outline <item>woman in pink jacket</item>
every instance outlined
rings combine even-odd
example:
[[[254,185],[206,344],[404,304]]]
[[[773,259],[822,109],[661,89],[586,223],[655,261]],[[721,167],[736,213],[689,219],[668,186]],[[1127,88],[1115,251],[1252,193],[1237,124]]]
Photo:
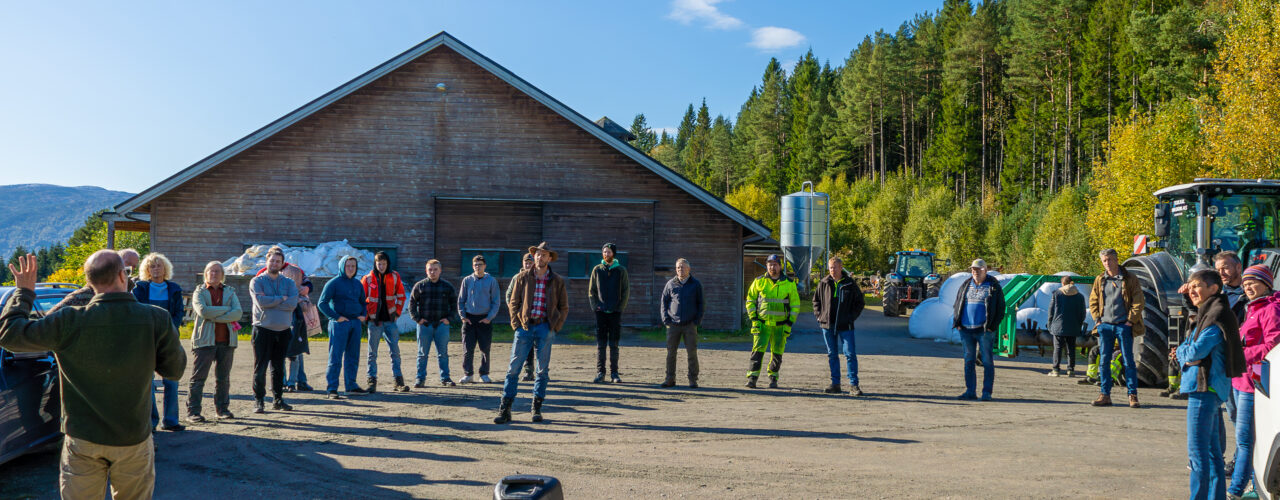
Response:
[[[1233,418],[1236,434],[1236,450],[1234,456],[1234,467],[1228,466],[1231,471],[1231,482],[1227,489],[1228,496],[1239,498],[1243,493],[1249,481],[1253,480],[1252,451],[1254,441],[1253,388],[1250,378],[1258,369],[1263,359],[1277,343],[1280,338],[1280,294],[1273,294],[1273,275],[1268,266],[1254,265],[1243,272],[1243,287],[1247,300],[1247,316],[1240,328],[1246,366],[1244,373],[1232,379],[1233,395],[1235,406]]]

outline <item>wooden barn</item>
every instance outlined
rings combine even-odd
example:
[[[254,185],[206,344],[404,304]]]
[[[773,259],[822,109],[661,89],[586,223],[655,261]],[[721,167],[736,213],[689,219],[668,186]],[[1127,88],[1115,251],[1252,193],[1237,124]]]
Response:
[[[594,324],[586,297],[587,273],[599,261],[602,242],[615,242],[631,276],[632,297],[622,322],[633,327],[659,324],[659,295],[679,256],[687,258],[704,286],[709,309],[703,327],[726,330],[739,327],[743,311],[744,247],[769,239],[768,228],[626,143],[626,131],[610,121],[593,122],[446,33],[441,33],[122,202],[106,217],[112,230],[149,231],[153,250],[167,254],[175,265],[175,280],[190,291],[205,262],[238,256],[248,245],[281,242],[304,244],[346,239],[359,248],[390,250],[394,267],[409,279],[422,279],[424,262],[435,257],[445,265],[445,277],[457,285],[477,252],[486,255],[490,270],[505,288],[527,247],[545,241],[560,254],[552,269],[567,278],[572,324]]]

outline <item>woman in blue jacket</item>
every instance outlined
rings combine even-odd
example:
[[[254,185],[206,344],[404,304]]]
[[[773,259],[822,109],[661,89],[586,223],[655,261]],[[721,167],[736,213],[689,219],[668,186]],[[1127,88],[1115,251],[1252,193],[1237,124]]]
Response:
[[[140,263],[140,280],[132,291],[137,300],[142,303],[158,306],[169,312],[176,330],[181,326],[185,313],[181,287],[172,281],[172,263],[161,253],[149,253]],[[178,380],[162,379],[163,393],[164,418],[162,423],[153,402],[152,417],[153,427],[159,422],[161,430],[178,431],[184,430],[184,426],[180,424],[178,414]]]
[[[1230,378],[1240,373],[1244,366],[1237,320],[1222,292],[1223,283],[1217,271],[1208,269],[1195,272],[1188,281],[1189,297],[1199,311],[1190,338],[1179,345],[1174,352],[1176,361],[1181,364],[1181,392],[1188,395],[1187,414],[1187,442],[1190,467],[1190,499],[1225,498],[1225,488],[1221,406],[1231,394]]]

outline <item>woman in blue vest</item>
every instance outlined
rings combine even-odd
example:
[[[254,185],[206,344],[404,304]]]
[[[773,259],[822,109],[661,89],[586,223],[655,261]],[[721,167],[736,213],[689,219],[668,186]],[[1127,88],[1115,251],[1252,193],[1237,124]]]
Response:
[[[140,263],[140,280],[132,291],[139,302],[160,307],[169,312],[176,330],[181,326],[185,313],[181,287],[171,280],[173,271],[171,262],[161,253],[149,253]],[[153,403],[152,416],[153,427],[159,422],[161,430],[182,431],[185,427],[179,423],[178,402],[178,380],[162,379],[163,391],[164,420],[160,422],[159,414]]]

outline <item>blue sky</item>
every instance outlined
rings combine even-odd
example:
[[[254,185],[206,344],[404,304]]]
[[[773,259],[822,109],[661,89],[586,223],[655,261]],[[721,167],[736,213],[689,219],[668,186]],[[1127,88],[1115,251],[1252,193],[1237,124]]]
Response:
[[[91,185],[136,193],[433,35],[445,30],[591,119],[606,115],[627,127],[636,113],[644,113],[653,128],[675,128],[686,106],[705,98],[713,113],[734,116],[772,56],[790,66],[811,47],[818,58],[838,66],[862,38],[880,29],[891,32],[915,14],[938,9],[942,0],[863,1],[669,0],[615,2],[551,0],[498,2],[485,0],[210,2],[26,2],[0,1],[0,63],[7,69],[0,81],[0,184]]]

